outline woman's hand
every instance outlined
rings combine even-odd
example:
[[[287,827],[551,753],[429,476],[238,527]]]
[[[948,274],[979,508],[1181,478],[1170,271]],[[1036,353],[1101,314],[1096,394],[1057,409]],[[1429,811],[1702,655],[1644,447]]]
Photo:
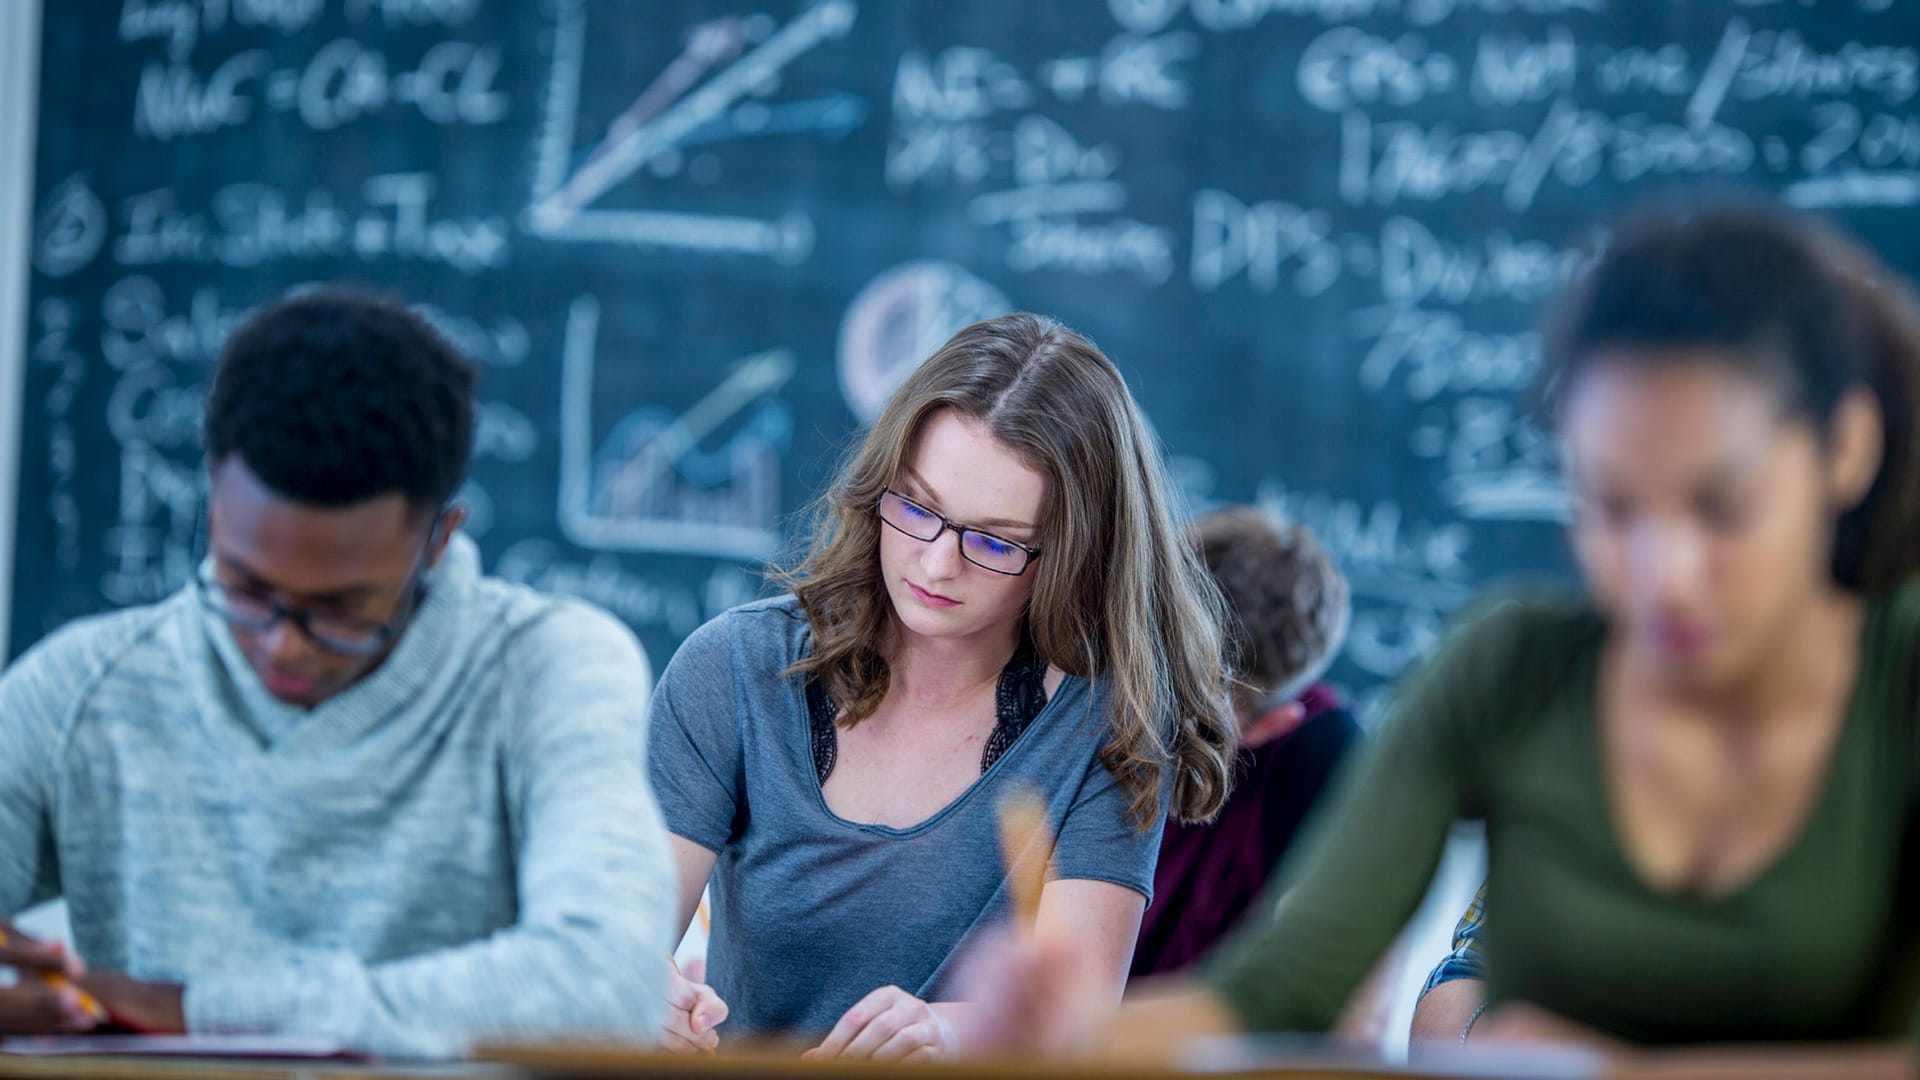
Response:
[[[661,1049],[671,1053],[712,1053],[719,1047],[719,1036],[713,1029],[728,1016],[728,1006],[709,985],[688,980],[671,962],[668,977],[666,1022],[662,1031]]]
[[[847,1059],[889,1062],[951,1059],[959,1053],[957,1030],[945,1011],[956,1006],[929,1004],[899,988],[890,986],[875,990],[847,1011],[820,1045],[802,1055],[807,1060]]]

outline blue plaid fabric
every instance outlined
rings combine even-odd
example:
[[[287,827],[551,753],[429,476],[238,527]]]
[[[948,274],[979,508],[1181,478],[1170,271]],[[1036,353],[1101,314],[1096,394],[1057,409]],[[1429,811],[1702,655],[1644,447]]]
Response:
[[[1485,979],[1484,966],[1478,951],[1477,942],[1482,922],[1486,888],[1483,884],[1459,922],[1454,933],[1452,951],[1434,968],[1421,992],[1423,996],[1442,983],[1459,979]]]

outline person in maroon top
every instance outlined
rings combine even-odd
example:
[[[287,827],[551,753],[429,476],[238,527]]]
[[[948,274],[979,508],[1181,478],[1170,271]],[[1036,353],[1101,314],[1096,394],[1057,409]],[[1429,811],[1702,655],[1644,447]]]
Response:
[[[1254,507],[1234,507],[1203,515],[1192,524],[1189,535],[1221,590],[1232,615],[1226,639],[1237,676],[1234,702],[1240,740],[1239,765],[1233,795],[1209,825],[1167,824],[1154,877],[1154,901],[1144,916],[1130,971],[1133,977],[1177,971],[1198,959],[1237,922],[1262,891],[1268,877],[1360,731],[1336,692],[1318,680],[1337,653],[1346,630],[1350,608],[1347,582],[1317,540],[1301,525],[1277,523]]]

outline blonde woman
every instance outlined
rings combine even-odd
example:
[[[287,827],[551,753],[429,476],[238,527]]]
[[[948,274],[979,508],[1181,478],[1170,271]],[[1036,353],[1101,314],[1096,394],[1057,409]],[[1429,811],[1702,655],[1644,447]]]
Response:
[[[1164,816],[1207,819],[1227,796],[1233,736],[1221,659],[1219,598],[1177,529],[1156,444],[1115,367],[1083,337],[1047,319],[1020,313],[960,331],[898,390],[826,495],[808,557],[786,577],[794,593],[732,609],[689,637],[666,669],[652,704],[652,767],[680,872],[682,926],[710,883],[716,912],[707,986],[674,978],[665,1046],[681,1050],[715,1048],[720,1020],[734,1033],[818,1037],[813,1056],[884,1059],[950,1057],[966,1005],[946,998],[957,950],[1007,910],[994,818],[997,795],[1016,783],[1042,792],[1058,837],[1055,865],[1040,902],[1041,925],[1072,923],[1095,944],[1100,981],[1117,1002],[1146,903]]]

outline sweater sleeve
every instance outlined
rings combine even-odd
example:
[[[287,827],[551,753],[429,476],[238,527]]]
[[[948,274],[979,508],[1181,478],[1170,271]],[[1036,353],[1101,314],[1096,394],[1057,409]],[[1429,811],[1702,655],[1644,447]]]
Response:
[[[193,981],[185,993],[188,1027],[195,1032],[297,1033],[334,1039],[343,1045],[383,1056],[417,1058],[458,1055],[479,1042],[582,1038],[652,1042],[664,1016],[665,957],[670,953],[676,886],[659,808],[646,777],[644,713],[650,675],[645,657],[629,633],[611,618],[581,605],[565,604],[519,633],[508,648],[503,763],[512,835],[517,839],[517,923],[480,941],[371,966],[343,952],[308,950],[270,959],[241,972]]]
[[[1316,1032],[1331,1029],[1347,999],[1417,907],[1437,866],[1454,819],[1478,814],[1489,717],[1512,712],[1514,687],[1528,677],[1524,652],[1536,621],[1520,605],[1500,605],[1463,624],[1432,662],[1406,684],[1374,743],[1361,749],[1336,783],[1334,801],[1312,827],[1298,853],[1288,857],[1268,899],[1251,910],[1275,913],[1243,924],[1201,969],[1201,982],[1221,996],[1249,1032]]]
[[[60,893],[51,824],[53,775],[62,716],[69,711],[85,672],[69,661],[74,650],[62,636],[36,647],[0,675],[0,917],[6,918]]]

